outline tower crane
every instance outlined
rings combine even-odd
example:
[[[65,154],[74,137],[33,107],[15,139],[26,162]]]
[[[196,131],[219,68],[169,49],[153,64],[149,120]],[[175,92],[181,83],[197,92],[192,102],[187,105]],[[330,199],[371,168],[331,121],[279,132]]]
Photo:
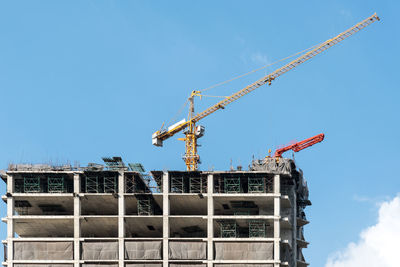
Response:
[[[331,47],[376,21],[380,20],[376,13],[363,20],[347,30],[317,46],[294,60],[258,80],[235,93],[227,97],[201,112],[196,114],[194,108],[194,99],[196,96],[201,97],[203,92],[196,90],[192,91],[188,99],[189,103],[189,109],[188,120],[183,120],[165,129],[161,129],[152,134],[152,144],[156,146],[162,146],[164,141],[179,132],[183,131],[185,138],[179,138],[179,140],[185,141],[185,153],[183,158],[185,162],[188,171],[193,171],[197,170],[200,158],[197,152],[197,139],[203,136],[204,132],[204,127],[196,124],[202,119],[210,115],[218,110],[223,109],[229,104],[248,94],[258,88],[266,84],[270,85],[275,79]]]

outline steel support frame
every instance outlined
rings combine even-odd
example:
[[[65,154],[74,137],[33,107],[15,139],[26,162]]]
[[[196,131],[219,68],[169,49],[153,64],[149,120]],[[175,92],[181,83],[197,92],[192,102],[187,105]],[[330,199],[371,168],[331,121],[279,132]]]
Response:
[[[172,176],[171,179],[171,193],[185,193],[184,181],[184,177],[176,177]]]
[[[265,193],[265,177],[248,177],[248,193]]]
[[[239,236],[239,229],[238,225],[235,220],[221,220],[223,221],[219,221],[220,227],[220,234],[221,238],[235,238]]]
[[[40,183],[40,177],[25,177],[24,180],[24,193],[39,193],[41,192]]]
[[[207,187],[206,178],[205,178],[201,176],[198,176],[194,177],[190,177],[189,180],[189,192],[192,193],[206,193]]]
[[[250,220],[249,223],[249,238],[258,237],[265,238],[266,236],[266,222],[261,220]]]
[[[66,190],[65,189],[64,177],[48,177],[48,181],[47,179],[48,185],[48,192],[51,193],[65,193]]]
[[[104,192],[105,193],[117,193],[117,177],[113,176],[106,176],[103,178]]]
[[[88,193],[99,193],[99,188],[98,177],[96,176],[87,176],[86,179],[85,188],[85,192]]]
[[[224,177],[224,193],[240,193],[241,191],[241,186],[240,177]]]
[[[126,177],[125,182],[125,188],[126,192],[124,193],[134,193],[136,190],[136,184],[134,175]]]
[[[154,204],[152,199],[148,196],[137,196],[137,205],[138,215],[143,216],[155,215],[154,214]]]

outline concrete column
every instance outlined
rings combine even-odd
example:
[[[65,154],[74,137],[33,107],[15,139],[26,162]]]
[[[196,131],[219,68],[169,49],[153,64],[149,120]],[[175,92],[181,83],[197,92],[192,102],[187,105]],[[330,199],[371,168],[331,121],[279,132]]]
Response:
[[[274,228],[274,258],[275,264],[274,262],[274,267],[280,267],[280,224],[281,212],[280,203],[281,199],[280,184],[280,175],[274,175]]]
[[[294,260],[295,263],[297,259],[297,199],[296,190],[294,186],[294,189],[291,190],[291,193],[293,197],[292,210],[293,208],[293,229],[294,235],[292,248]]]
[[[80,226],[81,204],[79,195],[81,186],[81,178],[79,173],[74,173],[73,177],[74,201],[74,267],[78,267],[81,265],[79,264],[80,258],[80,237],[81,235]]]
[[[7,193],[14,193],[14,190],[15,180],[13,176],[9,174],[7,174]]]
[[[207,177],[207,216],[207,261],[207,267],[213,267],[213,263],[212,263],[214,256],[213,242],[214,234],[213,224],[214,206],[213,195],[212,197],[214,186],[213,175],[210,173]]]
[[[168,245],[169,231],[169,212],[170,208],[169,197],[169,173],[164,171],[163,176],[162,184],[163,202],[163,267],[168,267],[169,253]]]
[[[124,219],[125,213],[125,201],[124,197],[125,189],[125,185],[124,172],[120,170],[118,177],[118,231],[119,253],[119,267],[124,267],[124,250],[125,222],[125,217]]]
[[[15,235],[14,232],[14,221],[13,217],[14,213],[14,205],[15,203],[11,193],[15,192],[14,191],[14,178],[11,174],[7,174],[7,259],[8,267],[13,267],[13,259],[14,255],[13,250],[13,239]]]

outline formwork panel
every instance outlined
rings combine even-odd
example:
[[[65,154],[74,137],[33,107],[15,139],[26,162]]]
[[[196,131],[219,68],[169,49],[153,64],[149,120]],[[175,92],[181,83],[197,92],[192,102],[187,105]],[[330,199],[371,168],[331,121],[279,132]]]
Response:
[[[125,259],[128,260],[155,260],[163,258],[161,257],[162,241],[126,241],[125,244]]]
[[[273,260],[273,242],[214,242],[215,250],[215,259],[218,260]]]
[[[217,267],[272,267],[275,265],[271,264],[215,264],[212,266]]]
[[[82,251],[82,257],[81,255],[82,260],[118,260],[118,242],[112,242],[90,241],[86,241],[81,243]]]
[[[17,260],[73,260],[73,242],[54,242],[42,241],[40,242],[14,242],[14,259]]]
[[[169,244],[169,259],[176,260],[205,260],[206,258],[207,243],[206,242],[184,241],[183,242],[179,241],[170,241]]]
[[[31,264],[26,263],[22,264],[18,264],[14,263],[13,266],[16,267],[73,267],[73,264],[33,264],[35,263]]]

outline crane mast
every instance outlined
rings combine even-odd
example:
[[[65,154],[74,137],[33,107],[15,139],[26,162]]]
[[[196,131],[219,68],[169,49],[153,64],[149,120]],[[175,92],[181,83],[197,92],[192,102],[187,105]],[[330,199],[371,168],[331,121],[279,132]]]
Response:
[[[188,100],[189,100],[189,104],[188,127],[185,133],[185,138],[180,138],[179,140],[185,141],[185,154],[183,158],[187,167],[187,171],[193,171],[197,170],[198,164],[200,162],[200,158],[197,152],[197,140],[198,136],[196,136],[196,121],[193,120],[194,112],[194,99],[197,91],[193,91],[190,96]]]
[[[260,79],[226,98],[220,101],[203,111],[195,115],[194,112],[194,96],[201,96],[201,91],[193,91],[189,98],[189,112],[188,121],[183,121],[170,127],[166,130],[160,130],[155,132],[152,136],[152,143],[156,146],[163,146],[163,141],[184,130],[185,137],[178,139],[185,141],[185,151],[184,160],[188,171],[193,171],[197,169],[200,158],[197,153],[197,139],[203,135],[204,131],[204,127],[196,126],[197,122],[220,109],[224,109],[229,104],[260,87],[266,84],[271,85],[271,82],[283,74],[305,62],[352,35],[374,22],[379,20],[379,18],[375,13],[347,30],[317,46],[308,52]]]

